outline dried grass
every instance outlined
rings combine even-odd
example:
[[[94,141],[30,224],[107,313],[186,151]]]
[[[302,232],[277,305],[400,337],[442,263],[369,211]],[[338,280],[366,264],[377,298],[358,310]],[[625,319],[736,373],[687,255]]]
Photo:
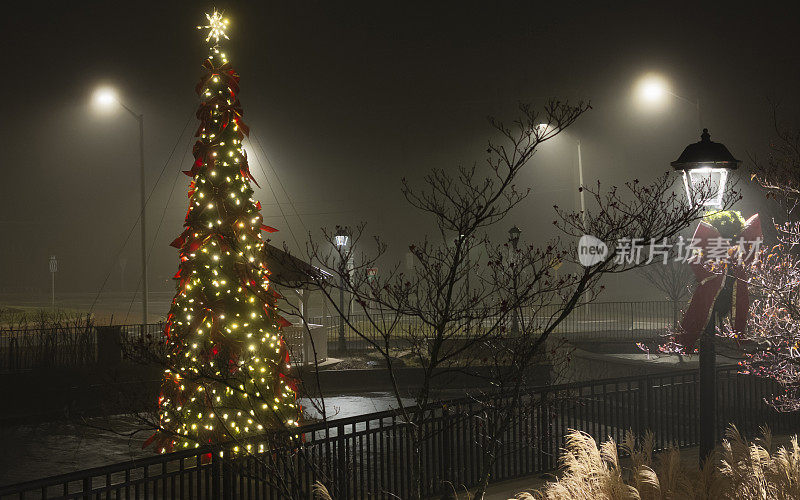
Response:
[[[318,481],[312,486],[312,495],[313,499],[318,500],[333,500],[330,494],[325,486]]]
[[[791,437],[789,445],[775,450],[770,429],[762,428],[760,438],[751,443],[745,440],[735,426],[730,426],[722,445],[700,470],[692,469],[682,464],[678,449],[671,448],[660,454],[655,462],[652,453],[654,440],[652,433],[646,434],[638,445],[632,433],[628,432],[619,446],[612,438],[598,446],[594,439],[586,433],[574,430],[569,432],[561,458],[562,477],[537,491],[516,495],[521,500],[554,500],[559,499],[582,500],[675,500],[750,499],[777,500],[800,499],[800,449],[797,436]],[[628,456],[622,465],[619,455],[620,450]]]

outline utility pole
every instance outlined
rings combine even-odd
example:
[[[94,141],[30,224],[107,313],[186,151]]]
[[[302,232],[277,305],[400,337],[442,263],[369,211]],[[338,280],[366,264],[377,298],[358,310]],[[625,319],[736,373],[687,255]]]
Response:
[[[49,261],[49,268],[51,275],[51,301],[52,309],[55,310],[55,274],[58,270],[58,266],[57,259],[55,255],[51,255]]]
[[[141,250],[142,272],[143,295],[142,318],[142,336],[146,333],[148,318],[148,284],[146,236],[146,196],[144,154],[144,119],[143,114],[135,115],[139,123],[140,141],[140,191],[141,213]]]
[[[141,328],[144,335],[148,321],[148,307],[149,299],[148,294],[149,288],[148,283],[147,260],[146,229],[146,188],[145,169],[144,146],[144,115],[135,111],[119,100],[115,92],[111,89],[100,89],[95,94],[95,100],[98,105],[106,108],[115,103],[120,106],[134,118],[138,121],[139,135],[140,177],[140,201],[141,209],[140,214],[141,226],[141,255],[142,277],[143,292]]]
[[[583,170],[582,161],[581,146],[581,142],[579,139],[577,142],[577,153],[578,163],[579,183],[580,206],[582,222],[585,228],[586,218],[585,193],[584,187]]]
[[[340,227],[334,236],[334,242],[339,252],[340,260],[339,264],[340,266],[339,272],[340,284],[339,289],[339,336],[338,343],[340,352],[345,352],[347,348],[345,333],[345,319],[344,296],[344,288],[346,285],[345,277],[349,275],[348,265],[349,257],[348,253],[350,238],[348,231],[344,228]]]

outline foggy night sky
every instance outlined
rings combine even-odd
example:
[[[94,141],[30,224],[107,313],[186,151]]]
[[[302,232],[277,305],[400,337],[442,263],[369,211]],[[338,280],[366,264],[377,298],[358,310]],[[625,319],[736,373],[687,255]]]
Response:
[[[279,228],[272,241],[297,249],[268,184],[272,186],[301,245],[309,228],[317,236],[320,227],[368,222],[368,233],[387,237],[394,256],[401,259],[409,243],[431,232],[427,221],[412,213],[399,192],[401,176],[417,184],[429,169],[484,161],[486,142],[492,135],[487,116],[512,121],[518,101],[540,104],[552,97],[590,100],[593,108],[564,134],[543,146],[516,184],[533,188],[533,195],[496,229],[500,238],[513,223],[523,228],[522,240],[540,241],[552,232],[552,205],[576,206],[575,140],[582,140],[586,182],[620,183],[637,176],[644,181],[664,172],[687,144],[700,139],[694,108],[673,98],[661,113],[644,112],[635,106],[631,89],[639,75],[654,70],[669,78],[674,92],[702,101],[705,126],[741,160],[764,154],[771,135],[769,97],[779,100],[786,119],[796,122],[800,81],[796,15],[789,2],[708,3],[642,2],[352,2],[269,2],[216,2],[231,21],[230,40],[223,45],[241,77],[241,100],[254,147],[247,145],[251,171],[261,185],[254,196],[263,203],[265,223]],[[139,207],[138,134],[135,121],[123,111],[99,116],[90,105],[91,92],[102,82],[116,86],[124,103],[145,114],[148,193],[153,186],[188,119],[189,123],[148,206],[149,238],[155,237],[150,271],[152,290],[173,290],[170,278],[177,268],[177,251],[167,244],[182,231],[189,178],[180,173],[167,206],[177,171],[190,167],[197,100],[194,90],[208,47],[197,29],[213,4],[194,2],[27,2],[8,10],[3,28],[6,59],[3,82],[2,167],[0,292],[30,287],[48,290],[47,255],[59,255],[62,290],[95,292],[111,269],[108,290],[119,290],[117,251],[137,218]],[[127,259],[126,288],[132,289],[138,276],[138,227],[121,254]],[[764,206],[760,195],[752,191],[737,208],[749,215]],[[259,140],[306,227],[300,223],[258,146]],[[165,219],[155,235],[166,204]]]

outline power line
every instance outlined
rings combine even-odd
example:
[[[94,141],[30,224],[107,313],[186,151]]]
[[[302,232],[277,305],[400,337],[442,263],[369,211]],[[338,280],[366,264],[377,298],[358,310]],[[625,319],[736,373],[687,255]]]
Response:
[[[89,309],[89,314],[93,311],[95,306],[107,283],[112,271],[114,265],[127,244],[136,226],[140,223],[141,217],[141,210],[136,218],[123,243],[117,252],[101,285]],[[160,172],[155,184],[152,189],[145,202],[145,210],[154,193],[156,188],[175,152],[186,130],[194,117],[194,113],[192,113],[187,121]]]
[[[147,255],[147,262],[150,263],[151,256],[154,249],[157,238],[164,221],[167,210],[174,194],[178,179],[183,172],[178,167],[175,174],[169,195],[164,206],[156,231],[152,239],[151,246]],[[134,294],[129,304],[129,307],[126,313],[125,321],[126,323],[129,315],[142,281],[142,278],[140,274]],[[187,144],[179,165],[185,164],[187,154],[191,148],[191,141]]]
[[[279,201],[276,193],[271,184],[263,167],[262,162],[258,159],[258,155],[254,154],[254,156],[264,177],[268,187],[274,198],[281,214],[284,220],[288,230],[297,247],[301,254],[303,250],[298,241],[282,207]],[[256,141],[260,143],[256,136]],[[252,141],[248,142],[252,145]],[[261,148],[263,155],[263,148]]]
[[[278,182],[292,209],[294,213],[298,218],[306,233],[308,233],[308,229],[305,225],[293,202],[292,198],[289,194],[277,173],[263,147],[260,140],[256,134],[255,137],[256,141],[262,154],[274,176]]]

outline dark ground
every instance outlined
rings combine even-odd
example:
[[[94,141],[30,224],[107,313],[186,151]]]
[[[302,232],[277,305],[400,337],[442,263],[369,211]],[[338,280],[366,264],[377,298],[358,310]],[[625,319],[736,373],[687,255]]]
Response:
[[[0,427],[0,485],[6,485],[120,462],[152,455],[152,451],[142,449],[142,444],[152,431],[140,432],[132,436],[124,435],[137,428],[137,421],[130,415],[89,418],[85,424],[65,420]],[[341,418],[385,410],[393,406],[394,397],[386,393],[366,393],[357,395],[343,395],[326,398],[330,418]],[[310,417],[317,417],[309,404],[303,403]]]

